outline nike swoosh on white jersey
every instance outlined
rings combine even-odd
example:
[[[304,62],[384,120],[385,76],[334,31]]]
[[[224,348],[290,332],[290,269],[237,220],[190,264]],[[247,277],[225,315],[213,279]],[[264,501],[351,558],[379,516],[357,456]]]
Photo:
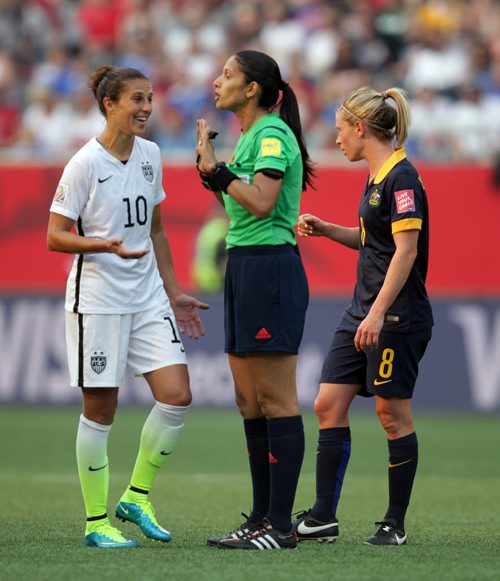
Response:
[[[333,525],[332,523],[316,526],[310,526],[306,525],[303,521],[298,525],[297,530],[297,532],[301,534],[309,534],[321,531],[332,527]]]

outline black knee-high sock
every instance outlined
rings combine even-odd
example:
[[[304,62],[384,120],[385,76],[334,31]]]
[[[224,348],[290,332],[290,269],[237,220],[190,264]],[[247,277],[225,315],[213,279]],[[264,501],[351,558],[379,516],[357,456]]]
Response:
[[[273,527],[282,532],[288,532],[291,528],[291,514],[304,453],[304,429],[301,415],[268,420],[269,452],[270,478],[270,497],[269,510],[267,516]]]
[[[411,494],[413,484],[417,468],[418,460],[418,442],[416,432],[394,440],[388,440],[389,456],[389,466],[388,470],[389,488],[389,505],[384,519],[394,519],[398,528],[404,531],[404,521]]]
[[[253,505],[249,520],[252,522],[258,522],[262,520],[268,512],[269,504],[270,487],[269,464],[269,450],[267,424],[266,417],[248,420],[244,420],[244,426],[248,451],[253,493]]]
[[[336,513],[344,478],[351,452],[351,434],[349,426],[342,428],[332,428],[320,429],[319,434],[316,461],[316,500],[311,512],[312,516],[321,521],[328,522],[336,519]]]

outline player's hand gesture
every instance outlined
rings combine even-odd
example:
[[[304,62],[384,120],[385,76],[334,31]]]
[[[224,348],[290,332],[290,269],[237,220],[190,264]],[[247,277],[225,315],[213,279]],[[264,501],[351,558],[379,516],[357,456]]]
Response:
[[[306,213],[299,216],[297,226],[297,230],[299,235],[304,237],[313,236],[320,236],[324,235],[324,227],[327,225],[324,221],[315,216],[311,214]]]
[[[200,172],[209,173],[212,171],[213,166],[217,161],[215,154],[213,143],[210,137],[210,131],[205,120],[203,119],[198,119],[197,122],[196,143],[197,167]],[[217,134],[212,132],[212,136]]]
[[[138,259],[149,253],[149,249],[133,250],[127,250],[123,245],[122,239],[117,238],[113,238],[108,241],[108,252],[113,253],[124,259]]]
[[[205,310],[209,308],[209,305],[200,301],[193,297],[182,293],[173,300],[171,300],[171,305],[175,315],[180,332],[185,334],[190,338],[196,339],[201,336],[205,336],[204,326],[197,310],[197,309],[201,309]]]

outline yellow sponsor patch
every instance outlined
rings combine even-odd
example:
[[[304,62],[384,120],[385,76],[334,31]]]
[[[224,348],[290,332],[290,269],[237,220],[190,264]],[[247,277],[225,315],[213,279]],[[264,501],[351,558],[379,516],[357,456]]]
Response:
[[[273,138],[263,138],[261,144],[261,156],[268,156],[270,155],[274,156],[281,156],[281,143],[279,139]]]

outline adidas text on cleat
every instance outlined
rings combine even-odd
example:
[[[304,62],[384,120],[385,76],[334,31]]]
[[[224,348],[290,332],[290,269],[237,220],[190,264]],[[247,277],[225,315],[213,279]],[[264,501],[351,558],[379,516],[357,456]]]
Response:
[[[109,519],[104,519],[98,523],[100,524],[94,524],[91,529],[87,528],[86,534],[84,542],[86,546],[100,548],[135,548],[139,546],[135,540],[126,539],[119,530],[109,524]]]
[[[116,507],[116,517],[122,520],[131,522],[139,526],[144,536],[158,541],[167,542],[172,539],[170,532],[160,526],[157,522],[152,505],[148,500],[140,504],[120,501]]]
[[[374,534],[370,536],[365,540],[365,544],[378,545],[402,545],[406,544],[407,537],[405,532],[397,529],[393,521],[382,521],[375,523],[378,527]]]
[[[263,526],[263,522],[261,521],[255,523],[248,520],[248,515],[241,513],[244,518],[246,519],[245,522],[236,529],[224,536],[219,536],[211,537],[207,539],[207,544],[211,546],[216,546],[224,539],[237,539],[247,535],[256,530],[260,530]]]
[[[223,539],[219,542],[218,547],[224,549],[259,550],[294,549],[297,547],[297,538],[293,528],[289,533],[282,533],[273,528],[269,521],[264,521],[264,527],[238,539],[230,538]]]
[[[328,522],[319,521],[311,515],[309,510],[298,514],[297,519],[292,523],[297,536],[297,541],[310,540],[321,542],[327,542],[332,543],[336,541],[339,535],[339,530],[338,521],[335,519]]]

